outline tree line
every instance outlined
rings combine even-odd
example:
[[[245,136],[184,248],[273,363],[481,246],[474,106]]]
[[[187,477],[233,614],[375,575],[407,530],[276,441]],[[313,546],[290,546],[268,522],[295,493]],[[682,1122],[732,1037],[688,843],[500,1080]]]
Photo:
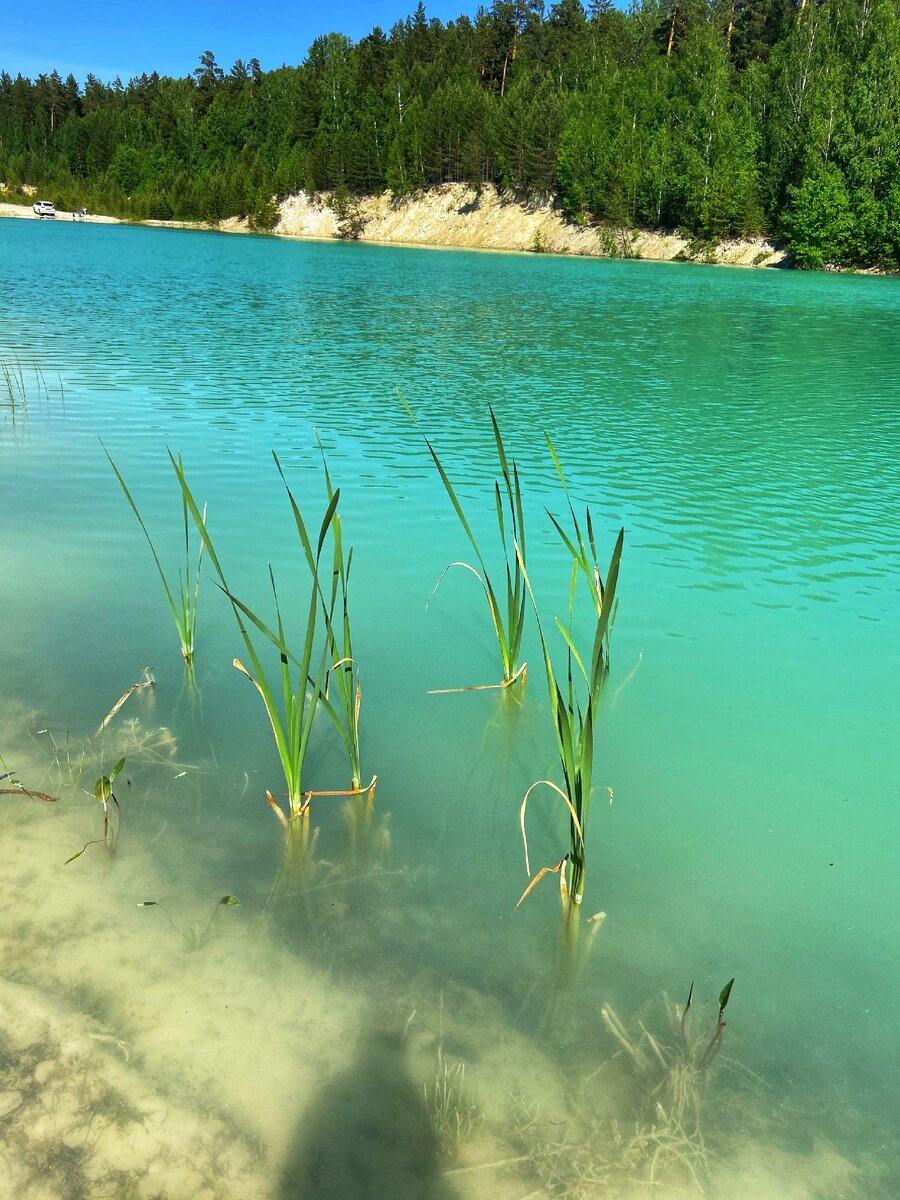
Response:
[[[317,38],[300,66],[263,71],[255,58],[223,70],[210,50],[184,78],[150,75],[104,83],[90,74],[83,85],[56,72],[31,79],[0,73],[0,181],[13,196],[31,184],[65,208],[81,206],[130,218],[209,220],[247,214],[262,229],[275,221],[274,199],[301,190],[365,195],[388,188],[402,196],[447,182],[490,183],[518,194],[552,194],[574,220],[685,231],[700,240],[766,233],[788,240],[800,264],[900,265],[900,0],[638,0],[624,13],[607,0],[559,0],[546,9],[541,0],[494,0],[490,7],[446,23],[428,18],[423,4],[387,33],[377,27],[356,43],[336,32]]]

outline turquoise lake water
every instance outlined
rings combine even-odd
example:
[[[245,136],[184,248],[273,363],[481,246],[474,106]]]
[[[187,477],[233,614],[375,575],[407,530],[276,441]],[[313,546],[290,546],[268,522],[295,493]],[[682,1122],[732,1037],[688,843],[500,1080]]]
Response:
[[[731,1112],[724,1129],[711,1124],[708,1195],[893,1197],[900,1189],[896,1168],[900,786],[900,280],[304,242],[151,229],[0,221],[0,360],[21,362],[31,402],[13,413],[0,387],[0,753],[32,789],[59,784],[48,735],[80,745],[147,666],[157,687],[130,699],[120,715],[172,733],[178,754],[130,752],[119,858],[42,859],[41,897],[64,887],[75,912],[89,912],[104,954],[59,912],[37,951],[14,949],[8,978],[70,1003],[79,970],[91,981],[81,1007],[118,1038],[177,1028],[178,997],[124,1018],[125,995],[146,988],[138,961],[115,961],[116,921],[134,938],[164,938],[164,923],[134,909],[152,877],[175,908],[234,893],[243,907],[215,916],[223,941],[245,928],[350,996],[377,990],[381,1023],[402,1030],[412,1009],[469,1027],[466,1079],[479,1089],[477,1045],[515,1038],[524,1079],[531,1048],[561,1073],[563,1103],[619,1049],[599,1016],[604,1002],[633,1030],[665,993],[683,1003],[690,985],[715,1025],[715,997],[734,975],[723,1051],[740,1066],[718,1069],[708,1106]],[[284,789],[260,699],[230,663],[243,653],[230,610],[205,569],[195,672],[202,703],[185,691],[178,644],[148,549],[102,452],[100,438],[123,473],[166,562],[178,571],[181,506],[166,450],[181,454],[235,592],[269,615],[268,562],[294,630],[302,623],[307,585],[288,503],[270,455],[275,448],[310,525],[322,518],[324,495],[316,429],[341,496],[344,536],[354,547],[352,614],[362,681],[363,775],[378,774],[377,815],[390,814],[391,849],[367,883],[323,876],[337,911],[277,918],[266,904],[280,861],[280,831],[264,796]],[[571,992],[553,1004],[560,908],[552,879],[511,914],[527,882],[518,823],[523,792],[538,778],[560,779],[533,621],[525,641],[530,670],[524,705],[491,691],[428,696],[430,689],[496,682],[500,675],[487,612],[474,579],[459,571],[425,604],[444,566],[471,553],[422,440],[430,437],[490,555],[494,555],[491,404],[524,478],[532,581],[545,614],[566,614],[566,554],[544,511],[565,511],[542,431],[551,433],[578,503],[590,503],[604,560],[624,524],[620,601],[598,735],[585,910],[607,915]],[[73,852],[97,830],[96,801],[73,794],[52,811],[34,801],[27,828],[63,824]],[[528,823],[534,862],[555,863],[566,848],[565,821],[549,795],[532,800]],[[346,767],[323,724],[313,732],[309,787],[345,788]],[[325,866],[344,851],[341,802],[323,800],[315,816]],[[272,1143],[263,1159],[266,1195],[292,1196],[291,1154]],[[524,1167],[483,1195],[568,1195]],[[158,1047],[140,1059],[162,1093],[190,1106],[167,1057]],[[483,1102],[496,1159],[515,1158],[517,1144]],[[473,1197],[488,1176],[475,1170],[440,1182]],[[633,1180],[617,1190],[577,1194],[644,1196]],[[65,981],[47,962],[71,958]]]

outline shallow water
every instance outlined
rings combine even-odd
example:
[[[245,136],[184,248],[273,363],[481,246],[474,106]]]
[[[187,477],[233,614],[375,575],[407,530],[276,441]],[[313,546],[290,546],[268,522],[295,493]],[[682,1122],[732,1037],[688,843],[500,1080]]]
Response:
[[[106,1074],[126,1073],[137,1119],[106,1119],[101,1146],[124,1129],[118,1159],[82,1161],[83,1187],[34,1195],[107,1195],[112,1171],[131,1171],[117,1193],[188,1195],[369,1195],[358,1179],[381,1179],[372,1195],[644,1195],[648,1164],[616,1173],[610,1128],[646,1120],[649,1084],[616,1076],[627,1068],[599,1013],[607,1002],[637,1037],[637,1018],[667,1038],[661,994],[683,1001],[691,982],[706,1021],[722,984],[736,976],[723,1052],[705,1109],[707,1193],[724,1196],[894,1196],[896,1090],[899,579],[900,283],[894,280],[279,241],[149,229],[0,221],[0,358],[24,363],[29,412],[0,407],[2,755],[29,787],[59,792],[57,806],[6,796],[0,846],[19,883],[6,912],[7,981],[47,1006],[46,1029],[30,1042],[11,1015],[7,1090],[26,1099],[6,1117],[66,1173],[58,1128],[34,1123],[29,1090],[38,1044],[65,1047],[64,1024],[90,1019]],[[535,635],[525,705],[486,692],[428,697],[428,689],[495,682],[496,652],[474,579],[452,574],[424,610],[440,571],[469,550],[426,452],[422,432],[439,448],[477,529],[491,535],[495,462],[487,405],[492,403],[527,487],[530,572],[546,613],[565,612],[569,574],[544,508],[564,508],[541,432],[551,431],[578,500],[590,501],[606,556],[620,523],[627,534],[588,841],[587,911],[608,914],[577,982],[554,1001],[560,922],[552,881],[510,915],[526,883],[517,811],[530,782],[557,775]],[[205,571],[195,694],[184,688],[178,645],[146,544],[102,453],[100,437],[126,477],[167,563],[178,564],[180,505],[165,448],[181,453],[235,591],[269,612],[268,561],[297,628],[306,587],[289,507],[269,453],[276,448],[303,510],[317,521],[324,495],[314,427],[325,445],[353,555],[353,632],[363,680],[363,773],[378,772],[377,833],[368,864],[350,866],[340,799],[319,803],[316,888],[280,869],[280,832],[263,792],[279,790],[278,765],[259,698],[229,663],[242,649],[230,612]],[[482,1113],[456,1158],[441,1156],[426,1114],[401,1098],[434,1078],[437,1045],[459,1063]],[[62,865],[98,827],[98,804],[75,788],[85,738],[84,786],[127,751],[120,852],[110,869],[101,845]],[[556,1123],[577,1122],[579,1143],[604,1160],[611,1191],[545,1173]],[[564,824],[547,794],[528,816],[534,861],[555,863],[565,848]],[[231,1175],[198,1184],[189,1146],[222,1138],[245,1148]],[[310,787],[343,788],[347,771],[321,722],[313,736]],[[347,1097],[381,1088],[412,1123],[392,1147],[393,1119],[376,1121]],[[149,665],[158,684],[130,698],[102,740],[92,737],[105,713]],[[177,1128],[137,1152],[160,1103],[179,1113]],[[225,892],[244,902],[221,911],[198,952],[190,932]],[[349,1166],[324,1154],[325,1126],[352,1152]],[[96,1124],[81,1122],[69,1153],[96,1143]],[[179,930],[137,902],[162,899]],[[666,1187],[696,1184],[677,1159]],[[304,1114],[321,1113],[313,1141]]]

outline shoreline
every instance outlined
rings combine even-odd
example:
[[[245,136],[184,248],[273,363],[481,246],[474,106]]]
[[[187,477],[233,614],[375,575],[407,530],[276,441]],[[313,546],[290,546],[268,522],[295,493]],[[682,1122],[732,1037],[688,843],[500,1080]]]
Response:
[[[349,240],[397,246],[520,252],[588,257],[690,262],[745,267],[780,267],[789,265],[787,250],[764,237],[702,242],[677,232],[637,230],[609,225],[587,226],[568,221],[549,198],[533,198],[529,201],[499,192],[491,184],[478,188],[462,184],[446,184],[412,197],[395,197],[389,192],[335,204],[329,194],[310,195],[301,191],[278,204],[279,218],[271,232],[275,236],[316,240]],[[122,219],[102,214],[86,214],[85,223],[141,225],[151,227],[242,233],[267,232],[254,229],[247,217],[232,217],[214,222]],[[0,217],[41,220],[27,204],[0,203]],[[55,219],[73,221],[73,213],[59,210]]]

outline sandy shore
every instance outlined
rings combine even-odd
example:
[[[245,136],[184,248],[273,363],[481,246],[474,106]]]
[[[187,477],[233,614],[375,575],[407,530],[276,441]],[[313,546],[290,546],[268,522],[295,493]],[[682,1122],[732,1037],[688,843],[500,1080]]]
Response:
[[[332,240],[347,236],[351,223],[357,240],[385,244],[547,253],[667,261],[689,261],[736,266],[777,266],[785,261],[786,250],[763,238],[734,239],[715,243],[700,243],[681,233],[581,225],[569,221],[549,199],[524,202],[487,184],[479,189],[464,184],[447,184],[412,197],[396,197],[389,192],[351,202],[350,212],[340,216],[332,206],[330,195],[299,193],[280,202],[275,235],[299,238]],[[231,217],[216,223],[148,220],[139,224],[170,228],[190,228],[241,233],[256,232],[246,218]],[[0,215],[39,220],[28,205],[0,204]],[[117,218],[90,214],[83,219],[97,223],[121,223]],[[72,220],[72,213],[59,211],[56,220]]]
[[[38,217],[30,206],[7,203],[0,203],[0,217],[9,217],[48,221],[54,218]],[[69,211],[57,210],[55,220],[67,220],[80,219],[90,223],[113,224],[123,223],[117,218],[98,214],[87,214],[82,218],[75,218],[73,213]]]

